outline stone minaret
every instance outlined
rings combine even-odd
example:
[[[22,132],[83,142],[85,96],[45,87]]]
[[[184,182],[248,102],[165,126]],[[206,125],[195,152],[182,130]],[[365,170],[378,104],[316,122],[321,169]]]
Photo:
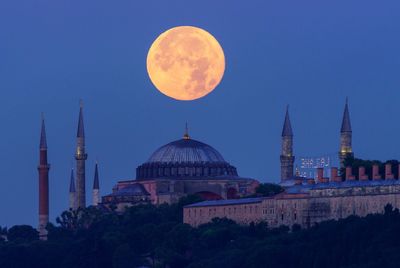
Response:
[[[45,123],[42,115],[42,120],[40,142],[40,159],[38,168],[39,176],[39,224],[38,228],[39,234],[41,239],[46,239],[47,235],[46,225],[49,221],[49,172],[50,166],[47,161],[47,145],[45,127]]]
[[[293,134],[289,116],[288,107],[287,108],[282,133],[282,143],[280,159],[281,165],[281,182],[283,182],[293,177],[294,162],[295,158],[293,154]]]
[[[92,197],[93,199],[93,206],[97,206],[101,201],[100,201],[99,184],[98,166],[98,164],[96,161],[95,170],[94,180],[93,187]]]
[[[72,167],[71,172],[70,184],[69,191],[69,208],[73,210],[77,209],[76,208],[76,193],[75,184],[74,171]]]
[[[87,158],[87,155],[85,151],[85,137],[83,119],[83,106],[81,101],[80,108],[78,125],[77,136],[77,144],[75,157],[76,161],[76,200],[76,208],[85,208],[86,206],[85,178],[85,162]]]
[[[344,111],[343,116],[340,134],[340,148],[339,155],[340,165],[342,169],[344,166],[344,160],[349,156],[353,157],[354,155],[352,151],[352,131],[348,106],[348,101],[346,97],[346,102]]]

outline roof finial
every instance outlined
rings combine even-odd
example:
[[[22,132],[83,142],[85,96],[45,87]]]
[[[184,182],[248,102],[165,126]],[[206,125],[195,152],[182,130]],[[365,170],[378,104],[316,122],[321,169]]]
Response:
[[[83,99],[80,99],[80,108],[83,108]]]
[[[190,138],[188,131],[188,124],[186,121],[185,128],[185,132],[183,138],[184,139],[189,140],[187,139],[191,139]]]

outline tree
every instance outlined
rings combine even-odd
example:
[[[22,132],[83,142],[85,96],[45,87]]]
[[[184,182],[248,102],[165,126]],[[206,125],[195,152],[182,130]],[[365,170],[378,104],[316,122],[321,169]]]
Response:
[[[284,191],[284,188],[277,184],[269,183],[262,183],[258,185],[256,189],[256,194],[260,196],[264,196],[266,197],[275,195]]]
[[[122,244],[114,251],[113,258],[113,268],[133,268],[146,264],[139,261],[136,255],[129,245],[130,244]]]
[[[39,240],[39,232],[31,226],[27,225],[18,225],[11,227],[8,231],[7,235],[7,239],[12,242],[31,242],[37,240]]]
[[[5,239],[7,236],[7,227],[4,227],[4,228],[0,226],[0,242],[6,241],[5,240]]]

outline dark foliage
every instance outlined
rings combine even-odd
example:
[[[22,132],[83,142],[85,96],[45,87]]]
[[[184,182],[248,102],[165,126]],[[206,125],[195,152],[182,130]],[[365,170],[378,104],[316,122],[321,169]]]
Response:
[[[385,173],[385,165],[387,164],[391,164],[392,169],[392,173],[396,179],[397,177],[398,179],[399,171],[398,167],[399,165],[399,161],[397,160],[388,160],[384,162],[382,162],[378,160],[365,160],[348,156],[344,161],[344,166],[347,167],[352,167],[352,174],[356,176],[358,179],[359,175],[359,167],[365,167],[365,174],[369,176],[369,178],[372,178],[372,166],[376,164],[379,168],[379,173],[383,176]],[[346,178],[345,177],[345,168],[341,168],[342,179]]]
[[[354,216],[338,221],[328,221],[306,230],[295,224],[291,232],[284,226],[274,229],[268,229],[266,223],[252,224],[248,226],[240,226],[228,219],[215,219],[210,223],[194,228],[182,223],[182,206],[196,200],[195,196],[181,200],[179,204],[158,206],[144,205],[130,208],[122,215],[102,212],[94,208],[90,208],[76,212],[66,211],[58,220],[57,226],[48,224],[49,237],[47,241],[37,241],[37,233],[30,227],[15,226],[9,229],[0,228],[1,234],[8,236],[8,241],[0,241],[0,267],[69,267],[86,267],[90,268],[103,267],[188,267],[192,268],[203,267],[363,267],[398,267],[400,260],[400,212],[389,205],[385,207],[385,214],[370,215],[364,218]]]
[[[254,196],[262,196],[266,197],[275,195],[284,191],[284,188],[277,184],[269,183],[262,183],[258,185],[256,189],[256,195]]]
[[[17,225],[12,227],[11,227],[6,234],[7,234],[7,237],[10,242],[17,242],[22,243],[31,242],[39,239],[39,234],[37,230],[28,225]]]

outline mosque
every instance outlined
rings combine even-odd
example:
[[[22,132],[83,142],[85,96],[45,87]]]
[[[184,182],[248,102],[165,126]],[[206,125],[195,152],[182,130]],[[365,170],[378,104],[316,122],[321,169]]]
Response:
[[[106,206],[115,205],[120,210],[127,206],[143,202],[150,202],[153,204],[172,203],[177,202],[180,198],[190,194],[196,194],[207,200],[235,199],[240,198],[253,193],[258,185],[258,181],[254,179],[239,176],[236,168],[227,162],[219,152],[211,146],[190,138],[187,127],[183,138],[169,143],[156,150],[145,163],[137,167],[136,172],[136,179],[118,182],[111,194],[107,195],[102,198],[102,205]]]
[[[280,157],[281,180],[280,185],[284,187],[284,192],[271,197],[245,198],[254,193],[259,183],[256,179],[239,176],[236,167],[227,162],[219,152],[211,146],[190,137],[187,127],[182,138],[162,146],[151,154],[147,161],[136,168],[136,178],[118,181],[109,194],[101,197],[98,168],[96,162],[92,191],[92,205],[107,209],[113,208],[121,211],[128,206],[150,203],[156,205],[164,203],[175,203],[183,196],[195,194],[201,196],[205,201],[184,207],[184,222],[196,226],[210,221],[216,217],[232,219],[242,224],[264,221],[273,226],[298,224],[304,227],[308,227],[325,220],[342,218],[352,215],[364,216],[370,213],[381,213],[389,202],[393,207],[400,208],[400,178],[394,178],[400,175],[400,166],[385,165],[383,173],[376,164],[367,173],[365,166],[356,171],[351,167],[344,167],[345,159],[354,156],[352,145],[352,131],[348,104],[346,100],[340,132],[340,148],[338,154],[340,167],[331,167],[329,177],[324,175],[324,169],[317,167],[315,179],[301,176],[294,169],[293,132],[287,108],[282,131],[282,144]],[[85,147],[85,136],[82,104],[79,112],[75,158],[76,162],[76,169],[71,171],[69,194],[69,208],[73,210],[86,207],[86,161],[88,157]],[[42,120],[40,142],[39,183],[39,230],[42,237],[46,235],[45,227],[49,218],[48,212],[49,204],[48,188],[50,166],[47,160],[47,145],[44,120]]]
[[[101,207],[105,209],[115,208],[121,212],[125,207],[140,204],[149,203],[153,204],[172,203],[177,202],[180,198],[190,194],[196,194],[207,200],[235,199],[244,197],[254,192],[259,183],[255,179],[239,176],[236,167],[227,162],[219,152],[209,145],[191,138],[186,125],[185,133],[182,138],[162,146],[154,152],[146,162],[136,168],[136,178],[120,181],[114,186],[111,193],[102,197],[100,195],[100,187],[98,166],[96,162],[92,191],[92,205]],[[83,105],[81,104],[79,112],[75,151],[76,169],[71,170],[69,193],[69,209],[86,208],[86,161],[88,157],[85,145],[85,135],[83,115]],[[49,165],[47,161],[47,144],[44,118],[42,123],[40,143],[39,180],[39,231],[41,236],[45,238],[46,232],[45,228],[49,219]]]

